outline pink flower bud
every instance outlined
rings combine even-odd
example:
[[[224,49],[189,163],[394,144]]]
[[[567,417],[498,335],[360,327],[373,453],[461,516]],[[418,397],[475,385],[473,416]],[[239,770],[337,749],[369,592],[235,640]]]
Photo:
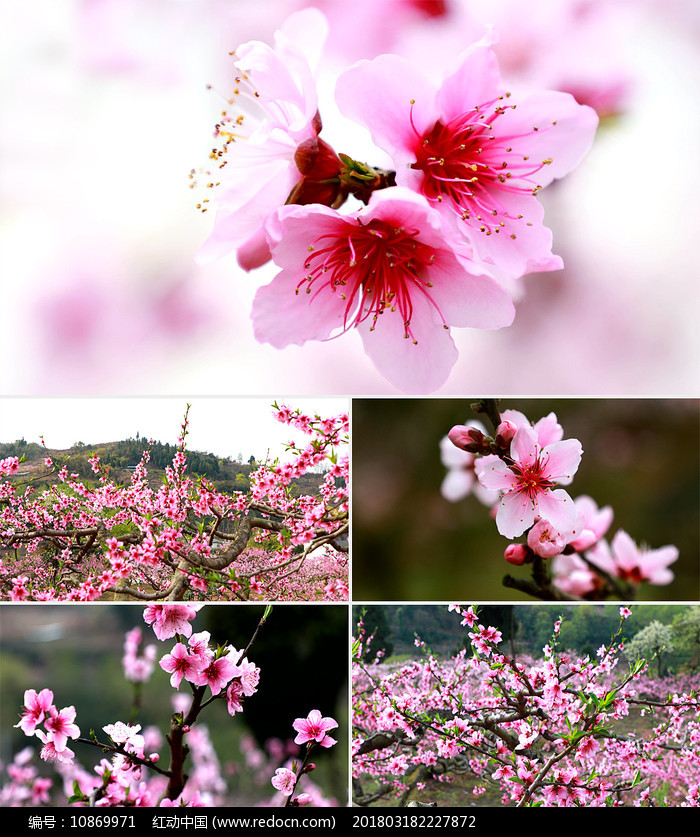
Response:
[[[522,565],[524,562],[527,555],[527,550],[525,546],[521,544],[510,544],[505,550],[504,554],[505,560],[514,565]]]
[[[508,447],[517,430],[516,424],[508,420],[503,420],[498,426],[496,434],[496,441],[499,445],[499,447]]]
[[[448,436],[451,442],[458,448],[473,453],[477,453],[482,452],[484,445],[484,434],[476,428],[465,426],[455,426],[449,431]]]

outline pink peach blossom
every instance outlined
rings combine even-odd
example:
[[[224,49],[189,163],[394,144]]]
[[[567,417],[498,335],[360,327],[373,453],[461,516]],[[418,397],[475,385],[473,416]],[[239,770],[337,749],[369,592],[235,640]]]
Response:
[[[318,709],[314,709],[309,712],[307,718],[297,718],[293,723],[293,727],[298,733],[294,740],[298,744],[303,744],[309,742],[314,742],[325,748],[329,748],[335,744],[336,740],[327,735],[327,731],[335,728],[339,725],[332,717],[323,717]]]
[[[396,167],[396,181],[425,195],[441,215],[448,231],[458,239],[465,239],[484,261],[500,266],[508,276],[518,277],[528,272],[561,268],[562,261],[551,253],[552,235],[543,223],[543,210],[536,196],[540,190],[576,167],[591,145],[599,119],[593,109],[581,105],[568,93],[545,91],[523,94],[509,91],[503,83],[489,35],[465,50],[454,68],[437,87],[417,66],[396,55],[382,55],[372,60],[359,62],[339,76],[335,96],[342,113],[368,127],[376,144],[390,154]]]
[[[243,703],[244,693],[242,683],[237,679],[233,679],[229,685],[226,692],[227,708],[228,713],[232,716],[239,712],[243,712]]]
[[[109,736],[115,744],[132,744],[142,749],[144,742],[143,736],[139,734],[141,729],[141,725],[133,725],[118,721],[113,724],[106,725],[102,728]]]
[[[19,460],[17,456],[13,456],[0,460],[0,475],[7,475],[12,474],[17,472],[19,465]]]
[[[53,733],[45,733],[41,730],[37,730],[37,735],[44,745],[40,753],[41,760],[72,765],[75,754],[71,749],[66,746],[60,748],[56,747],[56,743]]]
[[[519,566],[523,564],[528,553],[526,547],[522,544],[509,544],[504,551],[504,557],[506,561],[514,565]]]
[[[585,561],[577,554],[561,553],[553,559],[552,566],[553,580],[555,585],[561,590],[573,596],[582,597],[595,590],[598,582],[596,575]]]
[[[296,776],[292,771],[286,768],[278,768],[271,780],[272,786],[283,794],[283,795],[288,796],[293,793],[296,781]]]
[[[66,748],[68,738],[75,739],[79,737],[80,733],[79,727],[74,723],[76,715],[76,711],[74,706],[65,707],[59,711],[53,706],[49,708],[48,715],[44,722],[45,729],[52,734],[52,740],[56,750],[60,751]]]
[[[53,705],[53,692],[48,689],[43,689],[38,693],[33,689],[25,690],[24,697],[24,713],[19,723],[15,725],[15,728],[20,728],[26,735],[30,735],[34,734],[36,726],[42,722],[45,716]]]
[[[177,643],[170,654],[165,655],[160,661],[160,667],[165,671],[171,673],[170,682],[174,688],[179,689],[181,682],[183,678],[189,681],[193,680],[199,670],[199,666],[201,662],[201,658],[189,653],[187,647],[181,643]]]
[[[599,509],[597,505],[593,499],[585,495],[574,499],[578,516],[574,536],[568,543],[578,552],[582,552],[591,547],[605,535],[613,519],[613,509],[609,505]]]
[[[269,260],[269,249],[261,229],[268,215],[286,202],[292,191],[303,177],[295,158],[301,143],[317,141],[320,125],[317,114],[318,100],[314,75],[327,30],[325,17],[317,9],[307,9],[292,14],[276,32],[274,47],[254,40],[240,46],[234,51],[235,85],[230,100],[235,111],[226,111],[216,128],[216,133],[223,141],[223,147],[211,153],[222,165],[216,172],[212,199],[219,208],[212,233],[197,254],[197,262],[204,263],[239,249],[239,263],[248,270]]]
[[[458,354],[450,334],[450,326],[492,329],[511,324],[515,311],[509,294],[483,270],[458,259],[451,247],[446,244],[438,214],[431,209],[426,199],[407,189],[392,187],[372,193],[368,206],[343,216],[321,205],[283,207],[268,224],[273,260],[282,269],[271,283],[257,290],[252,315],[256,339],[280,348],[313,340],[325,340],[354,328],[359,331],[365,350],[381,374],[401,390],[413,392],[433,391],[445,381]]]
[[[224,656],[217,658],[212,657],[208,663],[197,671],[192,677],[191,681],[199,686],[208,686],[214,696],[220,693],[236,674],[237,668],[231,660]]]
[[[560,532],[570,531],[575,521],[576,508],[569,494],[556,486],[570,483],[580,463],[582,448],[578,440],[572,439],[555,442],[544,447],[539,445],[535,430],[527,425],[518,429],[513,438],[510,449],[510,460],[508,464],[496,456],[485,456],[477,462],[477,475],[482,485],[489,489],[499,490],[503,493],[496,512],[496,522],[499,533],[509,538],[517,537],[533,525],[537,517],[547,520]]]
[[[553,527],[551,523],[547,520],[539,519],[534,524],[527,534],[527,541],[528,545],[533,552],[543,558],[551,558],[561,553],[567,545],[567,540],[565,535],[563,535]]]
[[[564,432],[555,413],[551,412],[535,422],[530,421],[522,412],[511,409],[505,409],[501,414],[503,429],[499,427],[498,431],[499,435],[513,437],[518,428],[522,426],[530,426],[535,430],[538,444],[542,447],[562,440]],[[506,427],[510,428],[506,435]]]
[[[447,468],[447,473],[444,478],[440,490],[443,497],[450,502],[456,502],[471,494],[485,505],[490,506],[499,499],[498,492],[490,492],[483,488],[476,478],[474,468],[476,459],[475,454],[467,450],[461,449],[453,437],[454,427],[448,435],[443,437],[440,442],[440,453],[442,465]],[[480,422],[474,421],[469,425],[459,427],[465,432],[464,440],[470,440],[469,432],[473,431],[486,435],[486,429]]]
[[[191,620],[196,616],[197,611],[202,605],[167,605],[156,604],[147,606],[144,612],[144,620],[147,624],[151,624],[158,639],[164,640],[179,634],[189,638],[192,632]]]
[[[675,574],[667,567],[678,559],[679,551],[677,547],[670,545],[655,549],[638,546],[625,530],[618,530],[610,544],[601,539],[585,556],[593,563],[613,575],[635,583],[646,582],[656,585],[670,584]]]

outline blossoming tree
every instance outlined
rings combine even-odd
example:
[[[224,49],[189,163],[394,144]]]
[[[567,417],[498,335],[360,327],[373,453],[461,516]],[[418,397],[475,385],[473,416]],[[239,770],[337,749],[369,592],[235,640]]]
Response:
[[[387,799],[401,807],[411,798],[420,801],[429,781],[460,784],[450,797],[462,806],[490,791],[497,804],[513,807],[583,807],[658,806],[698,807],[700,803],[700,710],[697,675],[694,686],[658,683],[648,673],[645,660],[635,658],[625,666],[623,626],[631,611],[622,606],[617,633],[593,657],[566,652],[559,644],[560,618],[540,660],[526,659],[502,650],[502,631],[482,623],[475,607],[452,606],[468,635],[468,646],[448,660],[435,655],[418,636],[415,640],[423,657],[392,665],[376,654],[373,662],[364,662],[373,645],[361,622],[353,646],[353,759],[354,801],[363,807]],[[634,712],[637,720],[624,726]]]
[[[56,779],[43,775],[34,762],[32,744],[18,753],[8,771],[9,780],[2,788],[3,805],[61,804],[54,794],[63,788],[64,804],[81,807],[191,807],[231,805],[222,764],[205,719],[212,703],[223,703],[230,718],[239,719],[247,701],[254,700],[260,689],[261,670],[248,656],[260,632],[271,617],[272,606],[267,605],[245,647],[238,649],[228,642],[216,645],[208,631],[194,631],[193,623],[202,605],[152,604],[142,611],[144,622],[151,626],[158,644],[144,644],[143,628],[136,626],[126,633],[122,662],[124,675],[138,689],[160,669],[170,676],[170,685],[174,691],[167,733],[151,725],[143,729],[137,718],[105,724],[99,732],[80,729],[80,709],[72,705],[58,709],[53,689],[26,689],[18,728],[30,739],[40,740],[39,759],[56,767]],[[296,745],[271,747],[269,753],[260,752],[244,734],[240,758],[243,770],[267,774],[262,804],[280,807],[333,804],[308,775],[317,767],[308,760],[317,747],[330,748],[337,742],[327,732],[339,724],[314,709],[293,722]],[[83,766],[93,750],[98,760],[93,770]],[[163,653],[159,643],[171,643],[169,652]]]
[[[496,399],[483,399],[472,405],[476,412],[486,416],[493,428],[491,436],[480,422],[453,427],[440,444],[442,460],[449,471],[442,488],[445,498],[454,503],[472,492],[491,510],[499,533],[512,542],[504,550],[505,560],[514,566],[528,566],[531,570],[531,579],[506,577],[503,584],[542,599],[604,599],[611,596],[629,600],[634,598],[641,582],[664,586],[674,578],[669,566],[679,558],[679,550],[671,544],[655,549],[638,546],[624,529],[617,530],[609,545],[605,537],[614,517],[611,506],[600,508],[593,499],[585,495],[573,499],[565,488],[573,482],[584,451],[578,439],[563,439],[564,432],[554,412],[534,422],[517,410],[500,411]]]
[[[156,490],[148,484],[148,448],[127,486],[116,485],[96,456],[90,460],[98,484],[89,485],[63,465],[57,470],[63,485],[39,492],[10,478],[20,464],[16,456],[0,462],[0,589],[5,600],[93,600],[116,596],[149,601],[191,598],[231,600],[278,599],[343,601],[347,599],[349,502],[348,489],[348,415],[324,418],[275,404],[273,412],[280,422],[302,429],[310,438],[305,448],[289,443],[290,461],[270,460],[251,473],[250,492],[218,493],[205,479],[186,475],[188,415],[184,420],[176,454],[161,486]],[[316,495],[294,492],[294,480],[320,465],[326,467]],[[47,457],[47,468],[58,467]]]

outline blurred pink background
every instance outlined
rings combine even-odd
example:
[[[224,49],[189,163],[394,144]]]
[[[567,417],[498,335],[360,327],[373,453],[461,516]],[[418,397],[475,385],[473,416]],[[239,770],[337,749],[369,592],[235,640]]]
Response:
[[[232,82],[229,51],[250,38],[267,40],[290,11],[308,4],[295,0],[39,0],[26,4],[0,0],[5,71],[0,79],[1,106],[0,234],[1,270],[0,391],[4,394],[266,394],[283,390],[301,394],[395,394],[363,354],[358,334],[280,351],[255,342],[248,314],[255,290],[275,273],[270,265],[245,275],[232,257],[208,266],[195,266],[194,253],[210,231],[213,217],[195,208],[202,195],[189,188],[189,170],[206,166],[213,126]],[[453,330],[461,357],[439,395],[478,390],[485,394],[694,395],[698,379],[698,261],[690,248],[700,226],[700,203],[697,199],[700,122],[695,81],[700,75],[700,14],[695,0],[641,0],[502,2],[391,0],[318,0],[331,25],[325,74],[320,81],[324,137],[338,150],[380,166],[385,161],[363,132],[343,122],[332,107],[334,75],[354,60],[387,50],[403,51],[434,71],[482,33],[487,8],[500,34],[498,50],[506,77],[571,90],[607,114],[591,152],[574,174],[542,193],[546,221],[554,233],[554,252],[564,257],[565,271],[526,278],[513,327],[493,332]]]

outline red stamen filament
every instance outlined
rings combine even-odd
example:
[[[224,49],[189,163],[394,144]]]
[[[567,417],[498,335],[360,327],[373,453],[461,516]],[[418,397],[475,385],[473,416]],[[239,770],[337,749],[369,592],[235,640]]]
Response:
[[[517,483],[506,493],[517,492],[523,497],[523,505],[531,504],[534,508],[536,498],[546,492],[554,488],[558,484],[543,475],[547,459],[543,460],[537,459],[534,463],[524,466],[516,462],[511,462],[508,467],[517,475]]]
[[[328,289],[339,294],[346,303],[343,320],[343,332],[372,317],[371,331],[375,328],[379,316],[388,311],[398,311],[404,325],[404,337],[417,343],[411,328],[413,313],[413,294],[421,293],[439,310],[430,296],[431,283],[428,279],[428,269],[435,261],[434,249],[418,241],[418,231],[394,226],[383,220],[375,219],[366,224],[359,221],[348,224],[349,232],[345,235],[330,233],[318,237],[304,266],[307,274],[297,288],[297,293],[306,284],[306,293],[316,295]]]
[[[541,187],[534,178],[535,174],[552,162],[551,158],[535,162],[513,150],[513,142],[541,130],[537,126],[525,133],[496,135],[493,130],[494,124],[517,106],[500,104],[511,95],[507,93],[445,123],[437,122],[427,134],[419,135],[412,122],[413,129],[420,142],[413,167],[424,172],[425,180],[423,188],[428,199],[447,204],[464,222],[488,234],[499,231],[505,224],[503,220],[493,221],[493,217],[511,220],[523,217],[510,214],[498,199],[499,190],[534,195]]]

